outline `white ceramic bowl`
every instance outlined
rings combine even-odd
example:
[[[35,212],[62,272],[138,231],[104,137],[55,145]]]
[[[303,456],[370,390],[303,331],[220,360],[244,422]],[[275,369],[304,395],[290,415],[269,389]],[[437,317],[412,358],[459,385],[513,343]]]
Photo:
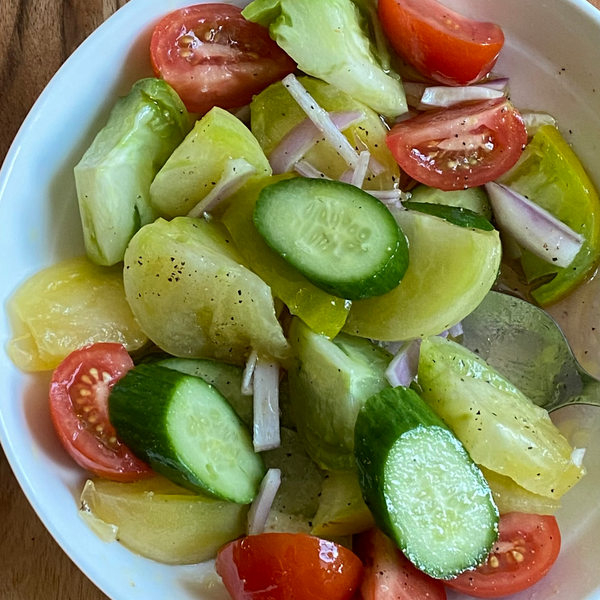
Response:
[[[152,24],[163,14],[192,2],[188,0],[132,0],[93,34],[64,65],[41,96],[25,122],[6,159],[0,177],[0,300],[5,301],[21,282],[40,269],[68,257],[84,253],[72,169],[104,122],[117,96],[127,92],[134,80],[151,73],[148,57],[148,44]],[[210,566],[168,567],[137,557],[119,545],[102,543],[77,516],[78,500],[85,473],[73,465],[54,435],[47,407],[48,376],[25,376],[12,366],[4,351],[0,349],[0,436],[6,455],[31,504],[59,544],[92,581],[114,600],[214,600],[227,597]],[[595,181],[600,184],[598,148],[600,137],[600,14],[583,0],[445,0],[446,4],[467,15],[500,23],[508,40],[496,71],[511,77],[514,102],[520,107],[548,111],[559,119],[560,125]],[[518,599],[600,600],[600,564],[596,541],[600,536],[600,409],[572,409],[560,415],[563,429],[578,446],[589,446],[586,462],[590,475],[567,497],[558,516],[563,534],[563,551],[554,569],[542,583],[519,595]],[[3,346],[11,334],[3,311],[0,317],[0,342]]]

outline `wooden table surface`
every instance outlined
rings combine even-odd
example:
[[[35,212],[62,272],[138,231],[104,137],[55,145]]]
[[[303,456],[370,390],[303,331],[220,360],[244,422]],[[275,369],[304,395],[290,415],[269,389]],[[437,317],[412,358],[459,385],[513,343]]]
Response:
[[[0,0],[0,164],[3,159],[18,128],[41,91],[65,59],[99,24],[128,0]],[[0,449],[0,600],[108,600],[105,596],[73,565],[47,532],[27,502]],[[599,8],[600,0],[589,0]]]

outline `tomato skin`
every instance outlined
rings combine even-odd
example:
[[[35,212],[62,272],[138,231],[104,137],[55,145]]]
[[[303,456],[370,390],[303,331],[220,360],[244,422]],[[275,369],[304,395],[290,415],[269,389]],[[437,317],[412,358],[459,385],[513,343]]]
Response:
[[[500,27],[494,24],[476,21],[462,16],[442,5],[435,0],[379,0],[379,16],[382,26],[392,45],[401,57],[427,77],[446,85],[467,85],[480,80],[488,74],[495,64],[504,43],[504,36]]]
[[[239,8],[228,4],[215,3],[191,6],[170,13],[156,26],[151,41],[151,58],[155,75],[163,79],[176,90],[189,111],[204,114],[215,106],[227,109],[240,107],[249,103],[253,96],[295,70],[296,64],[269,36],[268,29],[244,19]]]
[[[419,570],[398,550],[390,539],[377,529],[373,529],[354,537],[353,548],[363,563],[365,571],[361,588],[362,600],[446,600],[446,594],[444,586],[441,581],[433,579]]]
[[[395,125],[388,135],[386,142],[399,165],[408,175],[421,183],[447,191],[476,187],[498,178],[516,164],[527,143],[527,131],[520,115],[508,100],[500,98],[491,100],[463,103],[452,107],[429,111]]]
[[[267,533],[238,540],[223,547],[217,557],[216,568],[232,598],[238,600],[350,600],[360,584],[363,568],[359,558],[349,550],[334,543],[305,534]]]
[[[560,532],[555,518],[551,516],[543,516],[520,513],[509,513],[501,516],[499,527],[499,539],[485,563],[473,571],[463,573],[457,578],[445,583],[451,588],[478,598],[496,598],[520,592],[530,587],[542,579],[548,572],[558,557],[561,544]]]
[[[112,343],[97,343],[74,351],[55,369],[50,386],[50,412],[55,429],[64,448],[79,465],[104,478],[122,482],[130,482],[155,475],[148,466],[133,455],[129,449],[118,440],[108,417],[108,395],[113,385],[133,367],[133,362],[123,345]]]

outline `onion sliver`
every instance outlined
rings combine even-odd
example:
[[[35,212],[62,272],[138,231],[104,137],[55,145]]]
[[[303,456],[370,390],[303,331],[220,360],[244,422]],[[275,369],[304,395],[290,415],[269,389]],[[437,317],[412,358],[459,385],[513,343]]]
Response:
[[[487,87],[479,86],[448,87],[442,86],[433,86],[425,89],[420,100],[421,106],[434,108],[443,107],[449,107],[462,102],[469,101],[494,99],[503,97],[504,93]]]
[[[302,176],[307,178],[320,179],[331,179],[323,173],[317,169],[310,163],[304,160],[299,160],[294,166],[294,170]]]
[[[258,358],[257,353],[254,349],[250,355],[246,364],[243,374],[242,382],[241,387],[241,394],[245,396],[252,396],[254,392],[253,387],[253,379],[254,373]]]
[[[242,158],[229,160],[224,171],[222,176],[208,195],[203,198],[187,215],[189,217],[199,218],[203,215],[213,210],[223,201],[228,198],[240,189],[257,170],[254,166],[250,164]]]
[[[545,261],[563,268],[569,266],[582,247],[584,238],[544,209],[515,191],[503,185],[491,182],[485,185],[496,220],[501,230],[508,234],[521,246]]]
[[[392,387],[399,387],[397,386],[409,387],[417,375],[420,352],[421,340],[419,339],[404,343],[398,352],[390,363],[385,373],[386,378]]]
[[[317,128],[347,163],[350,168],[355,168],[358,161],[358,155],[346,137],[340,132],[331,119],[328,112],[324,110],[301,84],[294,74],[290,74],[283,79],[283,84]]]
[[[307,118],[288,132],[268,158],[275,176],[292,170],[294,165],[305,156],[316,143],[322,135],[313,122]],[[330,119],[339,131],[343,131],[351,126],[364,120],[364,114],[359,111],[350,111],[346,112],[335,112],[329,113]]]
[[[476,87],[483,87],[498,91],[499,91],[505,94],[508,88],[509,82],[510,84],[510,79],[506,77],[497,77],[499,78],[489,80],[476,84]]]
[[[359,160],[353,173],[350,184],[361,189],[362,189],[364,182],[369,166],[371,155],[369,151],[362,151],[359,156]]]
[[[252,504],[248,514],[248,526],[247,531],[248,535],[258,535],[264,532],[264,531],[274,499],[281,484],[281,473],[280,469],[269,469],[266,474],[261,483],[258,494]]]
[[[279,411],[279,364],[259,357],[254,370],[253,386],[254,390],[254,416],[253,439],[255,452],[261,452],[276,448],[281,445]]]
[[[541,127],[546,125],[557,126],[557,122],[555,118],[546,113],[526,112],[521,113],[522,118],[527,130],[528,137],[533,137]]]

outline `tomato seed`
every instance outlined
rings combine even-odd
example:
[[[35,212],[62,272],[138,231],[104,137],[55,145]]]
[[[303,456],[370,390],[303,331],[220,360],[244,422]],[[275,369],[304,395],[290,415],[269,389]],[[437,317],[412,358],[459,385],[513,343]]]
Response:
[[[80,395],[83,397],[88,397],[91,395],[91,391],[86,389],[81,389],[80,391]]]
[[[94,367],[92,367],[89,372],[90,374],[96,381],[99,380],[99,374],[98,370]]]
[[[82,381],[87,384],[90,385],[92,384],[92,382],[91,378],[87,375],[83,375],[81,378]]]

